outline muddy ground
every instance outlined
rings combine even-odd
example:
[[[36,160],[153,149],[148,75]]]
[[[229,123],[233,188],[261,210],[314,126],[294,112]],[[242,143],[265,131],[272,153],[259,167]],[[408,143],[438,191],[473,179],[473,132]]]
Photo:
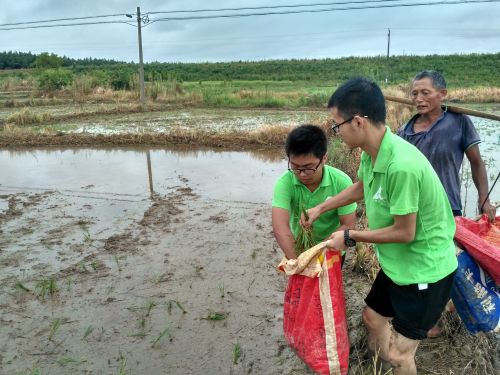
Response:
[[[286,345],[282,333],[282,300],[287,278],[274,269],[282,255],[271,234],[269,204],[213,199],[201,196],[187,178],[179,177],[180,183],[168,193],[144,201],[125,197],[79,196],[57,191],[5,194],[0,197],[0,283],[0,374],[307,374],[311,373]],[[498,374],[498,347],[492,337],[468,335],[453,315],[446,324],[446,337],[424,341],[416,355],[421,374]],[[369,284],[366,274],[352,271],[353,257],[351,253],[344,270],[350,333],[352,374],[366,373],[364,334],[360,314]],[[97,215],[98,210],[109,215]]]

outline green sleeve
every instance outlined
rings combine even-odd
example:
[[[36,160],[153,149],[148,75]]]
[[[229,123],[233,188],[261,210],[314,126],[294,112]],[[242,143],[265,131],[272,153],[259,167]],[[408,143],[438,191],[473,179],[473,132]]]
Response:
[[[282,208],[290,212],[291,212],[291,207],[293,187],[293,182],[288,173],[288,172],[279,178],[275,184],[272,203],[272,207]]]
[[[388,199],[390,207],[390,215],[405,215],[417,212],[419,208],[418,206],[422,184],[422,178],[421,180],[422,170],[411,168],[403,169],[399,169],[391,171],[389,167],[387,175],[388,181],[387,188]]]

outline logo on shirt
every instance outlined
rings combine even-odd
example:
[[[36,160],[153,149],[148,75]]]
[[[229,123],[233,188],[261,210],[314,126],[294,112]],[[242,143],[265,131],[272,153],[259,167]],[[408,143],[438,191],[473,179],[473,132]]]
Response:
[[[380,201],[384,199],[382,195],[382,188],[381,185],[375,194],[374,193],[373,200],[376,201]]]

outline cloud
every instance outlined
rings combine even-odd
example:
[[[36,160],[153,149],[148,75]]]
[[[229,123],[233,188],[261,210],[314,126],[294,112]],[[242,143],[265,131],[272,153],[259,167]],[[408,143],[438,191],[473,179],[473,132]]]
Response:
[[[280,15],[200,20],[182,20],[151,23],[143,28],[144,61],[212,61],[253,60],[287,58],[310,58],[385,55],[387,46],[387,29],[391,27],[391,54],[439,54],[482,52],[498,52],[500,48],[500,26],[498,22],[500,3],[448,5],[339,11],[309,14]],[[111,58],[128,61],[138,61],[136,27],[121,23],[58,28],[2,31],[2,49],[7,50],[41,52],[45,51],[73,57]],[[143,13],[168,10],[233,7],[290,4],[286,1],[247,1],[220,1],[214,6],[201,1],[185,1],[124,0],[72,2],[61,0],[33,1],[4,2],[0,16],[0,23],[23,22],[35,20],[109,14],[134,13],[138,3]],[[134,23],[135,19],[119,16],[110,19]],[[151,21],[167,15],[149,14]],[[190,13],[182,13],[174,16],[186,16]],[[316,2],[303,0],[296,3]]]

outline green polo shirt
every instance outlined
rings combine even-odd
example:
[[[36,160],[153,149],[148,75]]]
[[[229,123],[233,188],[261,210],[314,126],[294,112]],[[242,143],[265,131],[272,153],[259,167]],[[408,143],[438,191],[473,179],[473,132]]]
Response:
[[[395,215],[403,215],[416,213],[416,229],[414,241],[407,243],[388,243],[375,245],[378,259],[383,270],[392,281],[400,285],[437,282],[458,268],[453,239],[455,231],[455,223],[446,193],[437,175],[425,156],[414,146],[395,135],[387,128],[374,164],[368,153],[362,152],[358,176],[363,183],[368,225],[371,230],[387,227],[393,224]]]
[[[316,206],[345,189],[352,184],[351,179],[343,172],[326,164],[323,169],[323,177],[320,184],[316,190],[312,192],[298,179],[296,175],[289,171],[282,174],[275,184],[272,206],[282,208],[286,210],[290,213],[290,229],[296,239],[299,230],[300,210],[302,206],[307,210]],[[356,211],[356,203],[353,203],[328,212],[320,216],[313,224],[313,239],[316,244],[324,240],[340,226],[339,216],[350,214]]]

